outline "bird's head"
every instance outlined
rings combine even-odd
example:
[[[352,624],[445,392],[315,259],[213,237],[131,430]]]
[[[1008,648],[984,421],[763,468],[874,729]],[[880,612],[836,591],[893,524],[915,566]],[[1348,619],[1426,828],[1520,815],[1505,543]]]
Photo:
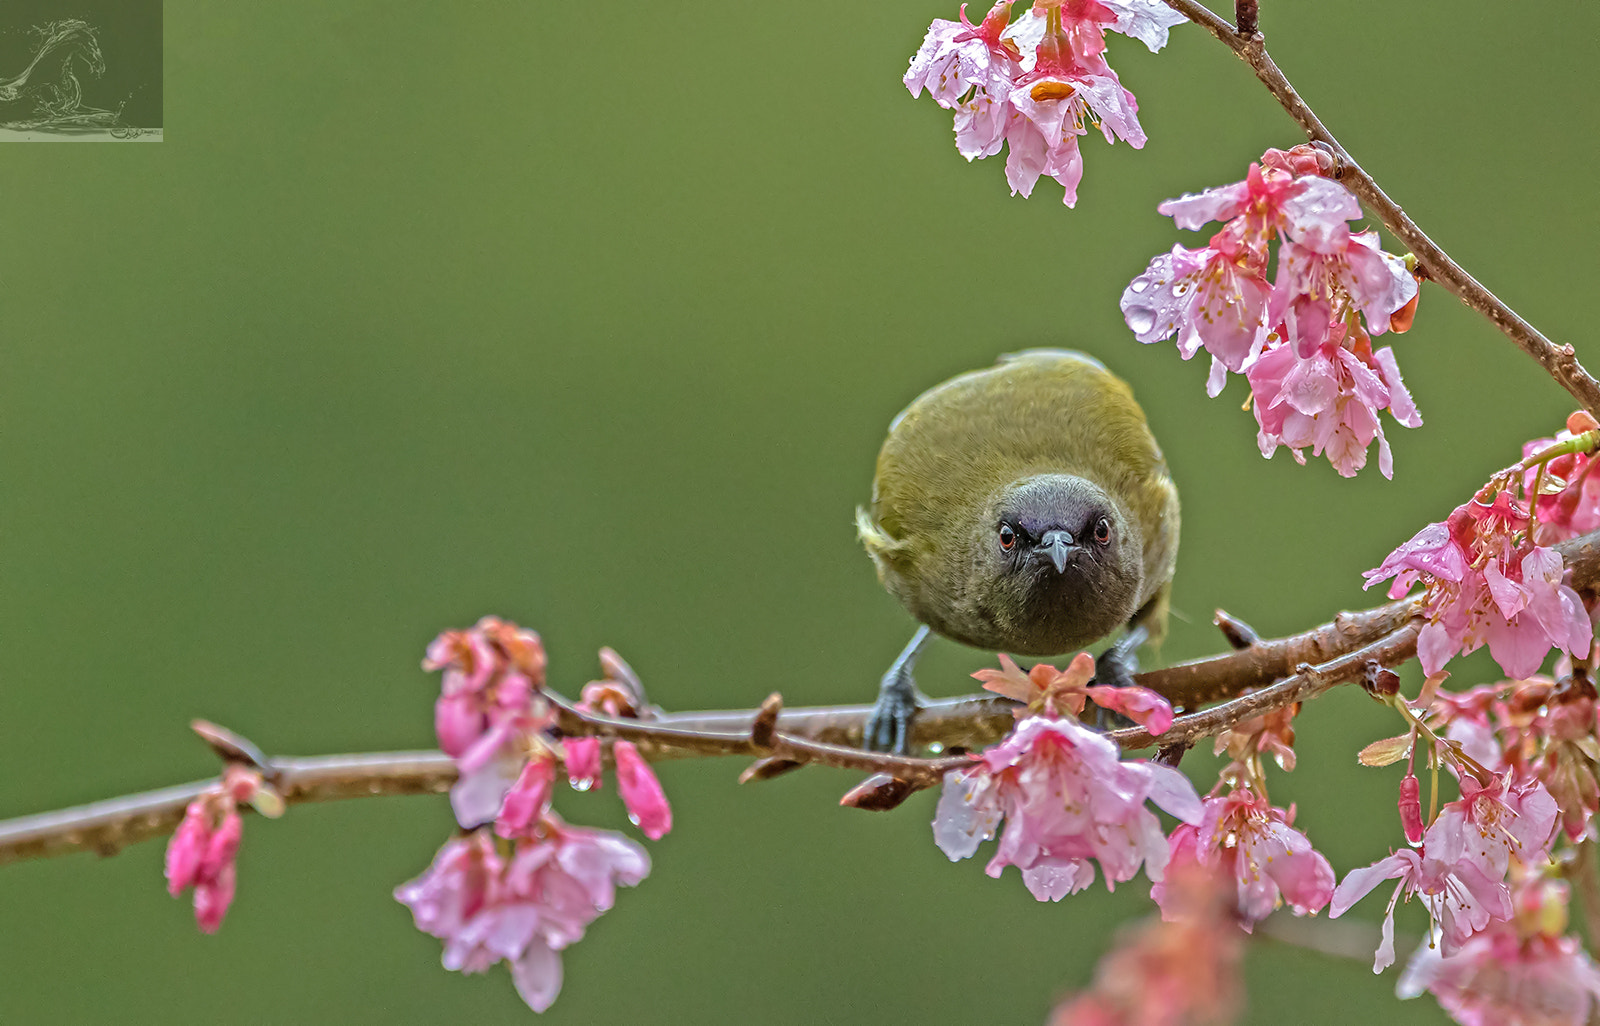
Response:
[[[1028,625],[1029,633],[1046,638],[1036,654],[1061,652],[1109,634],[1135,613],[1143,577],[1142,542],[1138,525],[1109,493],[1087,479],[1065,474],[1042,474],[1018,481],[1000,494],[983,541],[998,603],[1006,615]]]

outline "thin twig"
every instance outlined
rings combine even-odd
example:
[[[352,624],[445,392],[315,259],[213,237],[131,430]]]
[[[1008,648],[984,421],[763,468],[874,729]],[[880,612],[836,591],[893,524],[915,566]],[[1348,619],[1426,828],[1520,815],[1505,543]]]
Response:
[[[1377,184],[1323,124],[1268,54],[1263,36],[1258,32],[1243,33],[1195,0],[1163,0],[1170,7],[1206,29],[1244,61],[1312,141],[1327,146],[1337,159],[1336,177],[1348,186],[1416,258],[1423,275],[1443,286],[1466,305],[1487,318],[1516,345],[1533,358],[1586,409],[1600,417],[1600,383],[1579,363],[1572,345],[1556,345],[1458,265]]]

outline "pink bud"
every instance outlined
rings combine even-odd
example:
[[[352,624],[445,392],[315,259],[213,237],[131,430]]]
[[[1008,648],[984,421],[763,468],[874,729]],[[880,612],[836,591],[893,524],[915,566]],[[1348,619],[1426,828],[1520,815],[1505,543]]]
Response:
[[[175,832],[166,850],[165,871],[169,892],[173,897],[196,882],[200,865],[206,850],[210,833],[207,818],[205,798],[196,799],[189,804],[184,818]]]
[[[209,934],[216,932],[227,912],[235,894],[236,872],[233,863],[228,862],[215,879],[202,882],[195,886],[194,907],[197,924],[202,931]]]
[[[573,789],[581,791],[599,787],[601,782],[601,741],[595,737],[571,737],[563,740],[566,770]]]
[[[473,696],[463,693],[442,696],[436,703],[435,714],[436,733],[441,750],[455,759],[465,752],[484,730],[484,717],[475,706]]]
[[[210,836],[197,873],[198,880],[205,881],[219,877],[225,867],[230,867],[236,857],[242,835],[242,819],[238,812],[230,810],[219,827]]]
[[[639,754],[634,744],[626,741],[616,741],[614,747],[618,786],[632,821],[650,839],[657,840],[670,831],[672,824],[671,811],[658,779]]]
[[[495,832],[502,837],[510,838],[526,834],[530,826],[548,809],[556,773],[554,757],[549,754],[533,757],[524,767],[511,790],[506,796],[494,825]]]
[[[1398,807],[1407,842],[1414,846],[1421,845],[1425,831],[1420,803],[1420,784],[1414,773],[1409,772],[1401,781],[1398,803]]]

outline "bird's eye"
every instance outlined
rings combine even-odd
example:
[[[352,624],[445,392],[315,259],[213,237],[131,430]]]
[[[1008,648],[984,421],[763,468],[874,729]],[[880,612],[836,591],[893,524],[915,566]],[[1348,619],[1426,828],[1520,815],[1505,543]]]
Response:
[[[1013,529],[1007,524],[1002,524],[999,529],[999,540],[1001,548],[1006,551],[1013,550],[1016,540],[1016,535]]]
[[[1103,545],[1109,544],[1111,537],[1111,524],[1107,518],[1102,517],[1096,521],[1094,528],[1093,537],[1096,543]]]

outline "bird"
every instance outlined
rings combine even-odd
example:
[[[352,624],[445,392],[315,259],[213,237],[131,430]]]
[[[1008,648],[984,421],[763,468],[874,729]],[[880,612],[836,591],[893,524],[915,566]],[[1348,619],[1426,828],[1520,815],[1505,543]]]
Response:
[[[933,633],[972,647],[1024,656],[1050,656],[1084,648],[1126,627],[1126,633],[1098,661],[1099,683],[1131,684],[1138,645],[1163,637],[1179,540],[1180,504],[1166,461],[1129,386],[1091,355],[1062,349],[1037,349],[1002,356],[994,366],[959,375],[926,391],[892,420],[877,461],[869,508],[856,509],[856,529],[882,583],[921,625],[886,674],[864,732],[867,747],[906,753],[913,716],[925,701],[914,685],[913,666]]]

